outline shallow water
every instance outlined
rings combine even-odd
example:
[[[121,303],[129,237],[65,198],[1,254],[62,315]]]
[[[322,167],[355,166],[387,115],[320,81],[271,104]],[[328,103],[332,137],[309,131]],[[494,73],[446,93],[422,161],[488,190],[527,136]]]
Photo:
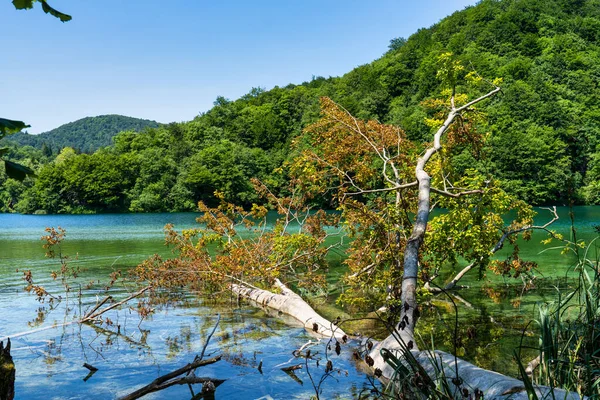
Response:
[[[557,300],[557,288],[561,288],[563,296],[574,287],[572,279],[578,274],[573,268],[578,258],[570,252],[563,254],[563,245],[556,241],[544,246],[540,242],[548,237],[547,233],[535,230],[530,241],[517,241],[520,251],[520,257],[524,260],[537,262],[538,266],[533,272],[536,277],[533,288],[524,292],[522,279],[503,278],[485,270],[485,279],[480,279],[478,271],[470,271],[460,283],[469,287],[456,292],[450,297],[442,295],[437,296],[438,301],[445,302],[446,312],[440,314],[439,310],[420,321],[425,333],[425,343],[435,342],[435,347],[450,351],[454,350],[455,310],[449,305],[452,301],[457,304],[458,320],[459,354],[480,366],[517,377],[518,369],[513,357],[514,351],[520,351],[526,363],[539,354],[529,348],[538,346],[537,326],[535,322],[539,305]],[[588,244],[599,235],[595,227],[600,225],[600,207],[596,206],[574,207],[574,220],[577,240],[583,240]],[[559,219],[548,228],[572,241],[571,223],[568,207],[557,207]],[[553,218],[547,210],[537,208],[536,225],[542,225]],[[600,241],[596,240],[589,249],[588,258],[597,260],[600,255]],[[506,258],[513,250],[507,243],[504,249],[496,254],[496,259]],[[459,266],[454,270],[445,271],[443,278],[448,280],[463,267]],[[434,331],[430,338],[427,328]],[[582,256],[587,249],[581,249]]]
[[[198,370],[197,375],[228,380],[216,390],[216,398],[308,398],[315,393],[305,368],[295,372],[302,385],[282,371],[280,367],[304,362],[293,358],[290,353],[312,339],[304,329],[292,327],[249,306],[214,304],[184,293],[182,304],[159,310],[142,322],[137,313],[127,309],[107,314],[113,323],[97,328],[86,325],[72,325],[46,330],[13,339],[13,354],[17,370],[16,390],[18,399],[100,399],[115,398],[150,382],[158,376],[191,362],[201,350],[207,334],[215,324],[217,311],[221,316],[219,327],[208,348],[211,355],[222,354],[224,360]],[[81,305],[72,296],[67,309],[65,300],[53,310],[22,290],[25,285],[20,270],[31,269],[35,280],[51,292],[60,292],[60,284],[50,278],[49,271],[59,269],[58,261],[45,258],[40,239],[47,226],[64,227],[68,233],[62,251],[71,256],[71,263],[84,269],[80,280],[105,279],[111,272],[131,267],[155,253],[167,255],[171,252],[163,244],[163,225],[173,222],[177,229],[194,227],[197,214],[191,213],[165,214],[42,216],[0,214],[3,229],[0,233],[0,337],[72,320],[74,315],[80,315],[105,294],[86,290]],[[451,350],[456,346],[460,354],[482,366],[515,375],[515,364],[510,362],[513,352],[522,342],[526,345],[538,341],[533,334],[536,304],[555,299],[556,277],[573,274],[574,256],[540,246],[545,234],[535,233],[531,241],[519,243],[522,258],[537,261],[539,265],[537,289],[523,294],[518,283],[488,274],[488,283],[480,282],[474,270],[462,283],[471,286],[450,299],[440,295],[435,301],[438,307],[428,312],[419,324],[424,341],[436,347]],[[329,352],[339,373],[327,379],[322,386],[324,398],[358,398],[360,393],[368,393],[372,386],[366,377],[355,368],[349,346],[339,357]],[[594,226],[600,223],[600,207],[576,207],[575,214],[578,238],[589,241],[596,236]],[[188,386],[175,386],[146,398],[191,398]],[[551,227],[568,238],[571,231],[567,208],[559,208],[560,220]],[[323,373],[324,362],[309,364],[309,371],[317,382]],[[85,382],[87,370],[81,366],[85,361],[100,370]],[[127,297],[127,289],[117,285],[112,294],[118,299]],[[499,291],[498,297],[492,299],[485,289],[488,285]],[[458,304],[458,335],[454,335],[456,319],[452,302]],[[550,217],[541,209],[536,223],[542,224]],[[324,356],[325,344],[312,348]],[[256,368],[262,359],[263,374]],[[329,308],[330,317],[334,318],[335,308]],[[512,304],[515,299],[521,299],[519,307]]]
[[[216,399],[308,398],[314,393],[309,372],[317,384],[324,372],[325,354],[332,359],[336,372],[322,383],[323,398],[358,398],[360,392],[368,393],[373,385],[353,364],[350,346],[346,346],[339,357],[327,349],[324,341],[311,349],[322,359],[318,367],[314,361],[295,373],[297,381],[282,371],[282,367],[303,363],[305,359],[293,359],[291,352],[313,339],[302,327],[285,324],[250,306],[211,304],[194,296],[184,294],[180,304],[157,310],[152,316],[142,321],[136,312],[127,308],[105,314],[112,322],[99,327],[76,324],[44,330],[12,339],[12,352],[17,371],[16,399],[110,399],[126,394],[150,382],[159,376],[191,362],[201,350],[217,320],[217,313],[221,315],[220,323],[207,349],[208,356],[223,355],[222,361],[198,369],[196,375],[226,380],[217,390]],[[36,282],[52,293],[60,293],[60,283],[49,278],[49,271],[59,269],[58,261],[45,258],[40,239],[46,226],[60,226],[68,230],[62,251],[73,257],[70,263],[84,268],[81,280],[105,279],[110,272],[135,265],[154,253],[170,254],[163,244],[163,225],[168,222],[175,223],[178,229],[194,227],[197,214],[192,213],[170,214],[48,216],[31,216],[0,214],[0,222],[4,228],[0,236],[0,337],[11,336],[21,332],[60,324],[84,313],[103,295],[102,291],[85,291],[80,304],[74,293],[68,303],[64,300],[52,310],[48,303],[40,304],[33,295],[25,293],[21,270],[31,269]],[[191,398],[188,386],[174,386],[145,398]],[[118,300],[129,295],[125,288],[118,286],[110,292]],[[85,361],[100,370],[84,382],[88,370],[82,366]],[[262,360],[262,373],[256,368]],[[196,393],[202,385],[196,385]]]

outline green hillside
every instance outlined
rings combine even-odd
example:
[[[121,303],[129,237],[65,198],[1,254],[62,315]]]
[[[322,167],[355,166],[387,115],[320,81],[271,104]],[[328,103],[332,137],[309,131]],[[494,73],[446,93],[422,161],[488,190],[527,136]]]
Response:
[[[441,81],[436,77],[438,55],[449,51],[466,66],[465,73],[474,70],[486,79],[503,78],[503,93],[483,107],[488,120],[477,129],[490,133],[482,162],[467,154],[456,156],[453,162],[457,168],[476,167],[500,179],[506,189],[532,204],[600,204],[600,0],[483,0],[477,5],[455,13],[429,28],[420,30],[407,39],[392,39],[389,52],[371,63],[358,67],[341,77],[329,78],[316,77],[310,82],[267,90],[253,89],[246,95],[234,101],[219,97],[212,109],[188,122],[149,129],[142,132],[124,132],[115,137],[115,145],[91,155],[66,154],[58,161],[38,166],[38,178],[28,183],[10,198],[11,209],[29,213],[39,209],[51,212],[116,211],[166,211],[193,210],[198,199],[214,203],[214,191],[219,190],[227,200],[246,206],[257,200],[248,180],[255,175],[277,191],[286,178],[279,168],[290,155],[289,145],[292,138],[302,134],[303,127],[319,118],[318,100],[320,96],[329,96],[359,118],[374,119],[403,127],[411,139],[429,141],[432,129],[424,122],[432,113],[422,102],[441,94]]]
[[[98,149],[112,144],[112,138],[119,132],[128,130],[137,131],[141,131],[148,127],[159,127],[158,122],[119,115],[102,115],[100,116],[83,118],[63,125],[50,131],[36,135],[32,135],[25,132],[21,132],[11,136],[5,140],[22,146],[24,145],[33,147],[41,150],[45,146],[49,148],[52,152],[57,153],[64,147],[71,147],[83,153],[92,153]]]

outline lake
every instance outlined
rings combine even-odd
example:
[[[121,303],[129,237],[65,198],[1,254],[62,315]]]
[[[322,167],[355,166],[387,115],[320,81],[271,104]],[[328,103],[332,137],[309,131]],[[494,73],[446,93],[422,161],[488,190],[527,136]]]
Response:
[[[183,293],[180,303],[157,311],[149,318],[141,321],[137,313],[126,309],[107,315],[114,323],[110,326],[71,325],[43,331],[12,339],[12,352],[17,371],[16,399],[109,399],[126,394],[162,375],[190,363],[200,352],[220,313],[221,321],[208,348],[210,355],[223,354],[220,362],[198,369],[197,375],[227,380],[217,389],[216,398],[265,399],[291,398],[306,399],[314,393],[306,368],[296,371],[297,381],[281,370],[282,367],[303,363],[303,359],[294,359],[291,353],[313,338],[301,327],[285,324],[278,318],[271,318],[259,309],[247,306],[217,304]],[[194,227],[197,214],[191,213],[167,214],[43,216],[0,214],[0,223],[3,229],[0,235],[0,337],[68,321],[74,314],[81,315],[102,293],[86,291],[81,304],[71,298],[68,308],[63,302],[54,310],[23,291],[25,283],[19,270],[30,269],[35,280],[52,293],[59,290],[59,283],[50,279],[49,272],[60,268],[57,260],[45,259],[40,239],[46,226],[63,227],[68,232],[61,251],[75,258],[70,262],[85,269],[81,279],[105,279],[111,271],[133,266],[156,252],[167,256],[170,252],[163,244],[163,225],[173,222],[178,229]],[[328,354],[338,371],[322,385],[324,398],[358,398],[360,392],[369,392],[373,385],[353,364],[350,347],[340,355]],[[144,398],[191,398],[188,386],[175,386]],[[308,365],[317,383],[324,371],[325,361],[318,366]],[[84,361],[100,369],[92,377],[85,381],[88,370],[82,367]],[[111,292],[116,299],[127,297],[127,291],[118,287]],[[312,348],[324,355],[324,342]],[[262,360],[262,373],[256,368]]]
[[[180,303],[156,311],[151,317],[141,321],[137,313],[126,309],[109,314],[113,324],[100,327],[74,325],[46,330],[13,339],[13,355],[17,369],[16,398],[101,399],[118,397],[148,383],[160,375],[185,365],[200,351],[219,314],[221,322],[208,348],[211,354],[223,354],[223,361],[198,369],[197,375],[227,380],[217,389],[216,398],[308,398],[314,392],[306,369],[297,371],[296,377],[301,383],[281,371],[281,367],[303,362],[292,358],[291,352],[312,339],[303,329],[287,325],[251,306],[225,305],[182,293]],[[71,263],[84,269],[81,281],[105,279],[111,272],[133,266],[155,253],[167,256],[171,251],[163,245],[163,225],[173,223],[177,230],[194,227],[197,214],[191,213],[165,214],[39,215],[0,214],[0,337],[61,323],[83,313],[104,294],[99,291],[86,291],[80,304],[72,298],[68,306],[63,302],[53,310],[23,291],[22,270],[31,270],[35,280],[50,292],[58,291],[60,284],[49,277],[49,272],[60,268],[58,261],[45,258],[40,237],[45,234],[44,228],[62,226],[68,233],[61,251],[71,256]],[[436,307],[421,321],[423,340],[439,348],[451,349],[457,344],[448,340],[454,330],[455,321],[452,301],[459,304],[459,334],[461,338],[457,352],[480,365],[509,373],[515,373],[514,367],[507,365],[507,356],[519,345],[528,322],[535,318],[535,306],[541,301],[550,301],[555,297],[554,278],[568,275],[575,258],[561,254],[559,249],[549,250],[539,245],[545,234],[536,233],[530,242],[520,243],[522,257],[539,262],[540,285],[533,292],[521,293],[519,283],[488,275],[491,284],[484,284],[477,279],[476,270],[461,283],[471,286],[451,299],[439,296]],[[340,372],[323,383],[323,398],[358,398],[360,393],[368,393],[373,386],[352,362],[349,349],[338,356],[329,353]],[[575,207],[577,237],[588,241],[596,236],[594,226],[600,223],[600,207]],[[189,389],[185,386],[170,388],[146,398],[190,398]],[[559,208],[560,220],[551,227],[569,238],[570,224],[567,208]],[[100,370],[84,382],[88,371],[81,366],[85,361]],[[126,288],[117,285],[112,294],[118,300],[127,296]],[[322,362],[320,367],[309,365],[318,382],[325,366]],[[536,223],[544,223],[550,217],[541,209]],[[501,293],[494,297],[488,294],[489,285]],[[528,332],[524,342],[538,340]],[[522,301],[515,307],[513,300],[522,296]],[[325,345],[313,348],[324,354]],[[262,375],[256,367],[262,359]]]

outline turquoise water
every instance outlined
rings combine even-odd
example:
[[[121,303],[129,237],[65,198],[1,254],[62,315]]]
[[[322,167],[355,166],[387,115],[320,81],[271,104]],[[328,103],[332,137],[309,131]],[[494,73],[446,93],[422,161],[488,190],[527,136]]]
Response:
[[[280,368],[306,362],[292,357],[292,351],[313,339],[303,328],[282,323],[280,319],[270,317],[257,308],[241,306],[232,298],[229,307],[183,293],[179,304],[157,309],[151,317],[141,320],[137,312],[128,308],[105,314],[112,322],[101,327],[75,324],[41,331],[12,339],[12,352],[17,371],[16,399],[111,399],[128,393],[150,382],[159,376],[193,361],[204,345],[207,335],[216,323],[218,312],[222,320],[208,347],[208,356],[223,355],[223,359],[217,363],[198,369],[195,375],[227,380],[217,390],[216,399],[298,398],[305,399],[314,394],[310,376],[318,383],[325,369],[325,352],[332,360],[336,370],[322,385],[323,398],[358,398],[360,393],[368,393],[373,386],[353,364],[350,346],[344,348],[340,356],[327,350],[325,341],[319,343],[311,349],[321,361],[318,367],[314,360],[296,373],[296,381]],[[40,238],[48,226],[62,226],[68,233],[61,250],[72,257],[70,264],[85,269],[79,281],[104,280],[110,272],[131,267],[155,253],[167,255],[171,252],[164,246],[163,225],[173,222],[178,229],[194,227],[197,215],[193,213],[167,214],[43,216],[0,214],[0,223],[3,228],[0,234],[0,338],[69,321],[82,314],[104,294],[100,287],[85,291],[80,304],[73,292],[68,303],[64,300],[53,309],[50,304],[37,302],[34,296],[23,291],[22,269],[31,269],[35,280],[53,294],[61,292],[60,284],[49,277],[49,271],[59,269],[58,261],[45,258]],[[191,398],[188,386],[173,386],[161,392],[148,395],[149,399]],[[111,293],[116,300],[128,296],[127,288],[117,284]],[[100,370],[84,382],[88,370],[81,366],[87,362]],[[262,360],[262,373],[256,368]],[[135,308],[138,302],[134,301],[129,304]]]
[[[484,279],[480,279],[479,271],[471,270],[460,283],[469,287],[455,292],[451,296],[439,295],[434,299],[443,305],[427,313],[421,322],[425,343],[434,342],[435,347],[453,351],[454,345],[453,341],[456,318],[452,303],[457,304],[458,320],[459,354],[480,366],[518,377],[517,365],[513,359],[514,351],[522,347],[523,359],[527,361],[539,355],[527,347],[536,347],[538,342],[536,318],[539,304],[557,300],[557,288],[561,288],[563,296],[573,288],[572,278],[577,274],[573,268],[578,258],[571,252],[563,253],[563,245],[557,241],[545,246],[540,243],[549,236],[545,232],[535,231],[529,241],[518,240],[521,258],[528,261],[535,261],[539,267],[533,271],[535,279],[530,290],[523,290],[524,283],[521,278],[504,278],[486,270]],[[600,234],[594,229],[600,222],[600,206],[574,207],[576,239],[589,243]],[[572,240],[568,207],[556,207],[560,219],[548,228]],[[552,219],[551,213],[539,208],[534,224],[542,225]],[[596,240],[589,250],[588,257],[594,259],[600,256],[600,241]],[[504,249],[496,254],[496,259],[506,258],[513,250],[507,243]],[[443,275],[447,282],[463,266],[459,266],[454,270],[447,270]]]
[[[107,314],[113,324],[96,327],[85,325],[70,325],[42,331],[13,339],[13,353],[17,370],[16,390],[18,399],[100,399],[115,398],[148,383],[157,377],[190,362],[203,346],[207,333],[214,326],[218,312],[222,321],[208,348],[210,355],[222,354],[224,360],[198,370],[196,375],[228,380],[217,389],[217,398],[257,399],[266,396],[308,399],[314,392],[305,368],[296,372],[301,384],[283,372],[281,367],[305,362],[292,358],[291,352],[312,339],[304,330],[283,323],[250,306],[238,306],[233,298],[229,307],[183,293],[181,303],[157,310],[151,317],[142,321],[136,312],[127,308]],[[64,227],[68,233],[62,251],[72,257],[71,263],[84,269],[80,281],[104,280],[111,272],[133,266],[155,253],[169,256],[170,250],[164,244],[163,226],[173,222],[177,229],[196,227],[194,212],[170,214],[126,214],[41,216],[0,214],[0,337],[59,324],[83,313],[104,294],[98,286],[85,292],[80,305],[72,294],[68,306],[65,301],[53,310],[48,303],[41,304],[23,290],[22,270],[31,269],[35,280],[51,292],[60,292],[60,284],[50,278],[49,271],[59,269],[58,261],[45,258],[40,239],[47,226]],[[535,233],[531,241],[520,243],[522,258],[537,261],[540,266],[536,290],[521,292],[520,281],[508,280],[488,274],[488,283],[479,280],[475,270],[462,281],[471,288],[456,293],[461,297],[451,299],[458,304],[460,348],[466,358],[482,366],[513,374],[515,369],[510,357],[526,332],[525,343],[537,340],[532,335],[536,304],[556,298],[555,279],[570,273],[575,257],[539,245],[545,234]],[[349,347],[339,355],[328,354],[340,370],[322,384],[323,398],[354,398],[371,390],[371,384],[352,362]],[[435,300],[440,307],[425,310],[420,324],[424,342],[434,341],[434,346],[451,350],[455,319],[450,300],[439,295]],[[576,207],[575,214],[578,239],[589,241],[596,236],[594,226],[600,224],[600,207]],[[190,398],[189,388],[176,386],[147,398]],[[558,208],[561,219],[551,227],[568,238],[571,231],[567,208]],[[309,364],[309,371],[317,382],[324,372],[324,361],[319,365]],[[117,300],[128,296],[127,288],[118,284],[111,293]],[[100,370],[85,382],[87,370],[81,366],[85,361]],[[484,290],[490,284],[501,293],[495,303]],[[541,209],[535,223],[542,224],[550,217]],[[321,343],[312,349],[324,356],[327,348]],[[263,374],[256,368],[262,359]],[[511,304],[517,298],[522,299],[519,306]]]

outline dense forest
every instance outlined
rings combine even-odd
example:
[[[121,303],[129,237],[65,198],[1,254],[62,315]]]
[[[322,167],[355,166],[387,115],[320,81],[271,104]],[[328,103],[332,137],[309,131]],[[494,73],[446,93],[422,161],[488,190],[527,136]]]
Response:
[[[112,138],[118,133],[125,130],[140,131],[148,127],[156,128],[160,125],[154,121],[118,115],[103,115],[83,118],[63,125],[50,131],[35,135],[31,135],[24,131],[3,139],[1,143],[12,143],[23,146],[31,146],[42,151],[46,155],[57,154],[65,147],[71,147],[82,153],[92,153],[102,147],[106,147],[112,145]]]
[[[456,155],[452,161],[456,169],[475,168],[500,180],[506,190],[531,204],[599,204],[600,197],[600,0],[482,0],[479,4],[455,13],[429,28],[420,30],[407,39],[397,38],[390,41],[389,51],[373,63],[358,67],[341,77],[314,77],[310,82],[265,90],[256,87],[236,101],[218,97],[212,109],[187,122],[147,128],[140,132],[132,127],[116,135],[111,146],[98,149],[92,154],[82,154],[100,145],[84,133],[79,134],[77,142],[47,144],[52,151],[14,144],[6,157],[30,166],[38,173],[36,178],[19,183],[0,174],[0,207],[2,211],[63,213],[82,212],[141,212],[194,210],[198,200],[214,205],[216,190],[228,201],[246,206],[258,200],[249,180],[255,176],[277,193],[286,181],[285,162],[292,155],[291,140],[302,134],[305,127],[319,118],[319,97],[328,96],[359,118],[397,125],[403,128],[410,140],[427,141],[434,127],[428,121],[437,112],[431,104],[443,91],[437,63],[440,53],[451,52],[465,67],[465,74],[474,71],[485,79],[502,78],[502,94],[483,107],[486,118],[476,128],[490,134],[478,160],[468,153]]]

